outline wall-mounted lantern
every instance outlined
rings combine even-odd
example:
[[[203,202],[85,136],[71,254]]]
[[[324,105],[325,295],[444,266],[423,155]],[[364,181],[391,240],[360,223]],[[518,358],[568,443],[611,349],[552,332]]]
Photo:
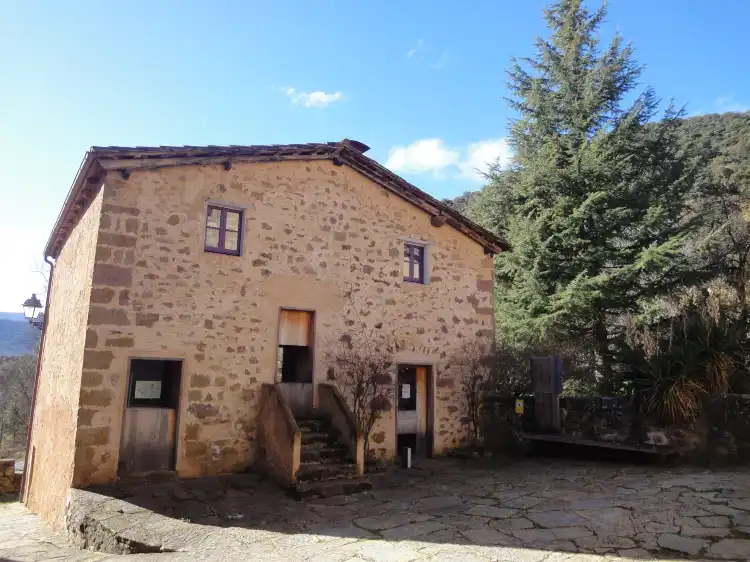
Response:
[[[44,314],[41,310],[42,308],[42,304],[35,294],[31,294],[33,295],[23,303],[24,315],[30,325],[40,330],[42,329],[44,322]]]

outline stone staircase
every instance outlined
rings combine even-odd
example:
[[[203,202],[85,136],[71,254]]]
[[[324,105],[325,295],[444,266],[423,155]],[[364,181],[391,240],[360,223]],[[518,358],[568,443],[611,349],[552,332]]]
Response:
[[[356,465],[347,446],[341,443],[339,434],[326,416],[320,414],[308,417],[295,419],[301,433],[301,444],[300,467],[297,473],[297,481],[292,491],[298,499],[303,499],[348,494],[370,489],[372,484],[366,478],[357,476]]]

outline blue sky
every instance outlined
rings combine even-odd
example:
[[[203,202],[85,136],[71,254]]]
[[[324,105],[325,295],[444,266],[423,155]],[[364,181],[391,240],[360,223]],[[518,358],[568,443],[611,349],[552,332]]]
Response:
[[[474,169],[492,159],[509,156],[503,140],[511,113],[505,102],[505,73],[511,57],[531,54],[535,36],[543,34],[542,1],[379,1],[175,2],[11,1],[0,2],[0,189],[3,193],[0,208],[0,260],[6,272],[0,279],[0,311],[15,311],[32,290],[41,292],[41,278],[33,270],[85,151],[92,145],[226,144],[289,143],[357,139],[373,147],[369,154],[437,197],[450,197],[482,186]],[[607,40],[616,29],[635,45],[637,60],[647,66],[642,82],[654,87],[662,98],[686,105],[691,115],[750,108],[750,75],[747,71],[747,23],[750,19],[750,3],[745,0],[612,0],[602,35]]]

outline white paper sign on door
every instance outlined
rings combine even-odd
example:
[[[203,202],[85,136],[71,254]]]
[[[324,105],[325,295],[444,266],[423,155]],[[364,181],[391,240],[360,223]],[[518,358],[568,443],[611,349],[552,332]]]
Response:
[[[407,384],[402,384],[401,397],[403,399],[410,399],[411,393],[411,385]]]
[[[159,399],[161,396],[161,389],[162,381],[136,381],[135,384],[134,395],[134,399]]]

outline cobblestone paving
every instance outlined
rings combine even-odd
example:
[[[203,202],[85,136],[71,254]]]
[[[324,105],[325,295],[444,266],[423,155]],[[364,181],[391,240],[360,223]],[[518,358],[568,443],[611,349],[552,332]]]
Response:
[[[124,537],[180,553],[140,556],[204,560],[295,560],[337,562],[378,561],[460,561],[591,562],[610,559],[673,559],[750,560],[750,473],[744,470],[714,471],[607,465],[555,460],[528,460],[505,466],[488,467],[472,462],[432,461],[418,471],[398,474],[392,486],[353,496],[303,502],[291,500],[267,482],[237,478],[164,483],[142,487],[136,497],[121,489],[122,499],[99,498],[90,506],[104,527],[117,530]],[[60,539],[37,538],[41,524],[15,504],[9,510],[0,504],[0,559],[6,551],[5,540],[16,540],[16,525],[25,534],[13,548],[33,547],[41,541],[61,550],[60,560],[101,560],[103,556],[73,551]],[[17,557],[10,560],[44,559]]]

